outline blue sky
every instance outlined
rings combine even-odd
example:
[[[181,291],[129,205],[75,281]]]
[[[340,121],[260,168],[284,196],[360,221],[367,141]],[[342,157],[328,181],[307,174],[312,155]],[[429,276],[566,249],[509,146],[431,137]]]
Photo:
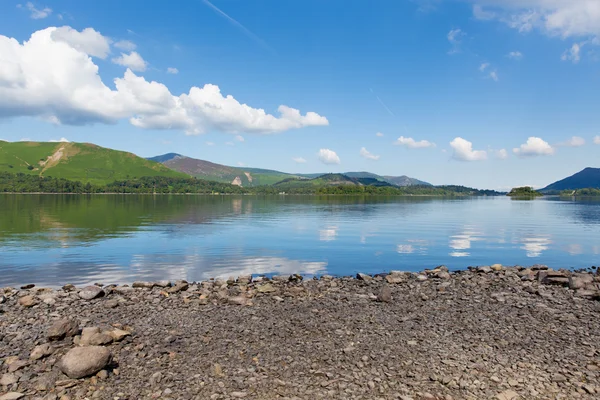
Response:
[[[35,2],[2,2],[0,21],[0,139],[15,141],[26,139],[41,141],[65,139],[130,151],[144,157],[173,152],[225,164],[277,169],[289,172],[333,172],[366,170],[385,175],[407,175],[436,184],[454,184],[503,189],[518,185],[544,186],[588,166],[599,167],[600,115],[598,111],[600,84],[600,2],[593,0],[559,0],[301,1],[186,0],[179,3],[107,0],[100,3],[59,0]]]

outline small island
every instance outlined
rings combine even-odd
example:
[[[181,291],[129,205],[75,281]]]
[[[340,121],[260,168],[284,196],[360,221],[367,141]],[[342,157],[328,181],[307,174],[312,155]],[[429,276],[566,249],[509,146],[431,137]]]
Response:
[[[535,190],[531,187],[527,186],[523,187],[521,187],[513,188],[507,195],[511,197],[529,197],[527,198],[543,196],[543,194]]]

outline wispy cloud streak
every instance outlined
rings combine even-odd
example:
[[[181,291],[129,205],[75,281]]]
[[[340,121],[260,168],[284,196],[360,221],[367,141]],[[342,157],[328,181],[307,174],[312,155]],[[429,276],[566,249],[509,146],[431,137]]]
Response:
[[[370,92],[374,95],[377,100],[382,106],[391,116],[395,117],[395,115],[389,108],[381,99],[377,94],[375,94],[372,88],[370,88]]]
[[[262,39],[256,35],[239,22],[221,10],[208,0],[202,0],[204,4],[205,4],[212,9],[218,14],[225,18],[232,24],[242,31],[245,35],[253,40],[260,45],[260,46],[273,53],[276,53],[274,49],[270,46]]]

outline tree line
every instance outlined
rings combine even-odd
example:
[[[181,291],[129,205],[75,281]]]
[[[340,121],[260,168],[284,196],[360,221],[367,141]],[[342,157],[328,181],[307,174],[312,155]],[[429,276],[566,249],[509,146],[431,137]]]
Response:
[[[480,190],[459,186],[411,186],[401,187],[361,185],[345,185],[286,188],[284,193],[281,188],[269,186],[252,187],[246,188],[230,184],[204,180],[195,178],[176,178],[159,176],[120,180],[105,184],[84,183],[61,178],[37,176],[20,173],[16,174],[1,172],[0,177],[0,193],[72,193],[76,194],[111,193],[136,194],[246,194],[269,195],[282,194],[347,195],[388,195],[392,196],[409,195],[459,196],[496,195],[501,194],[494,191]]]

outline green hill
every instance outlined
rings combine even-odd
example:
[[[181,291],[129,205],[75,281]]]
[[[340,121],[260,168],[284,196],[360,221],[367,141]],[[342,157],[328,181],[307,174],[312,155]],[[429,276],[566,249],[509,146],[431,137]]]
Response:
[[[104,148],[93,144],[83,143],[18,142],[0,142],[0,172],[19,173],[41,176],[47,176],[97,184],[104,184],[118,180],[148,176],[183,177],[188,177],[187,175],[174,171],[158,163],[141,158],[131,153]]]

